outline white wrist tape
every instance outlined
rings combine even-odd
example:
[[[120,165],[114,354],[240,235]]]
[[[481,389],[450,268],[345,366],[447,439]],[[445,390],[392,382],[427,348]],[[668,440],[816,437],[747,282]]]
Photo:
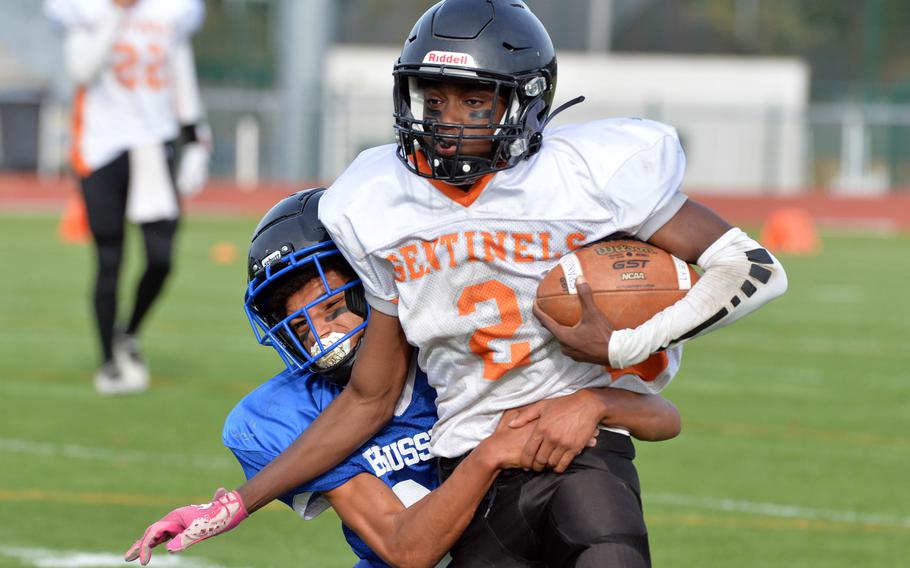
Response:
[[[636,328],[613,331],[609,345],[609,358],[612,368],[625,368],[643,361],[652,353],[734,322],[785,292],[787,288],[787,277],[781,264],[763,247],[738,228],[733,228],[706,249],[696,262],[705,271],[700,279],[684,297]]]

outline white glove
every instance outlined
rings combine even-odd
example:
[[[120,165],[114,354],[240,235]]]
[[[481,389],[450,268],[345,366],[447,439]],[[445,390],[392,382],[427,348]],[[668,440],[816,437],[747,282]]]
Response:
[[[191,197],[199,193],[207,182],[210,156],[210,151],[204,144],[197,142],[190,142],[183,147],[178,167],[176,182],[179,193],[184,197]]]

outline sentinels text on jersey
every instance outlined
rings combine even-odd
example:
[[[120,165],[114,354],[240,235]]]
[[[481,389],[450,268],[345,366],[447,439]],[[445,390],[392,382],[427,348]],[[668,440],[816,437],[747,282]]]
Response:
[[[390,315],[397,315],[410,342],[419,348],[419,363],[438,392],[439,421],[433,432],[433,452],[450,458],[464,454],[494,430],[502,411],[585,388],[612,384],[643,392],[658,392],[677,372],[680,348],[670,349],[652,374],[643,378],[626,375],[616,380],[602,367],[573,360],[561,354],[558,343],[533,317],[532,305],[540,278],[564,253],[619,232],[645,240],[674,215],[687,199],[679,190],[686,163],[675,131],[669,126],[641,119],[615,119],[548,129],[541,151],[513,168],[485,176],[467,192],[410,173],[395,155],[395,144],[364,151],[326,193],[320,204],[320,218],[361,278],[372,307]]]

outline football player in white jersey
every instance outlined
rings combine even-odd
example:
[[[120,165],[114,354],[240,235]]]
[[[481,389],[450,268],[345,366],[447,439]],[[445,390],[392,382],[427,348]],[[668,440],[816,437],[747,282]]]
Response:
[[[359,281],[316,216],[324,188],[301,191],[280,201],[263,217],[254,232],[248,255],[249,281],[244,305],[259,342],[274,348],[289,367],[253,391],[238,404],[225,422],[223,441],[233,452],[250,478],[296,439],[343,388],[356,358],[369,310]],[[429,430],[436,421],[435,392],[428,384],[427,376],[413,364],[393,419],[363,447],[323,475],[283,495],[280,499],[308,520],[322,512],[328,503],[342,519],[345,537],[359,560],[357,568],[396,566],[427,566],[435,564],[460,536],[499,470],[518,466],[523,445],[533,430],[532,423],[516,429],[501,424],[441,486],[429,448]],[[150,526],[125,555],[126,561],[150,562],[152,548],[183,532],[167,546],[177,551],[203,538],[212,519],[220,519],[224,511],[239,510],[241,501],[234,492],[219,491],[212,507],[182,506]],[[656,395],[640,395],[616,389],[595,390],[612,409],[606,425],[625,424],[636,437],[654,440],[675,436],[679,430],[679,415],[673,405]],[[242,520],[242,514],[230,516],[235,524]]]
[[[100,394],[123,394],[141,392],[149,386],[149,372],[136,337],[151,307],[159,296],[170,270],[174,239],[180,215],[179,194],[192,195],[200,190],[207,176],[210,142],[207,128],[202,122],[202,111],[189,39],[205,18],[203,0],[45,0],[45,15],[63,32],[66,67],[74,83],[71,142],[71,166],[79,180],[97,253],[94,309],[101,347],[102,364],[93,381]],[[132,311],[122,326],[116,326],[117,291],[126,220],[138,224],[144,237],[146,267],[138,285]],[[182,138],[180,161],[175,174],[175,140]]]
[[[394,67],[397,143],[364,151],[334,183],[320,204],[320,218],[362,280],[373,311],[349,385],[294,444],[236,492],[250,512],[339,462],[390,418],[408,368],[411,343],[419,348],[419,363],[438,392],[439,419],[431,441],[445,473],[493,431],[503,410],[532,402],[537,432],[526,449],[522,469],[498,476],[489,499],[452,552],[457,566],[646,566],[651,564],[630,440],[622,432],[602,431],[595,448],[584,448],[588,430],[599,420],[596,407],[568,409],[560,396],[606,385],[642,391],[659,390],[674,373],[681,343],[736,321],[786,291],[787,279],[781,264],[755,240],[681,193],[685,159],[674,128],[651,121],[624,118],[546,129],[556,85],[556,56],[546,30],[523,2],[516,0],[445,0],[430,8],[415,24]],[[560,327],[533,308],[539,277],[572,249],[616,235],[645,240],[705,270],[686,296],[635,329],[615,330],[595,308],[589,287],[581,277],[576,283],[583,317],[574,328]]]

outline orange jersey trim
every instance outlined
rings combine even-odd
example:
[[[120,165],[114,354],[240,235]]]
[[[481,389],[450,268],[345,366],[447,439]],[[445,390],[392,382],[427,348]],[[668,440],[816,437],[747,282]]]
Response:
[[[659,352],[653,354],[644,361],[633,366],[622,369],[617,369],[607,368],[611,376],[614,381],[625,375],[631,374],[638,376],[642,381],[649,382],[656,380],[661,373],[665,371],[669,364],[669,358],[665,352]]]
[[[465,207],[468,207],[473,204],[492,179],[495,173],[490,173],[482,176],[466,191],[445,182],[431,178],[427,178],[431,185],[446,197],[455,202]],[[419,173],[430,173],[432,170],[423,152],[421,151],[416,154],[416,167]]]
[[[82,141],[84,134],[84,123],[85,101],[86,91],[84,87],[79,87],[75,91],[71,125],[71,149],[70,156],[71,166],[75,173],[80,177],[88,177],[91,173],[91,169],[87,164],[82,153]]]

